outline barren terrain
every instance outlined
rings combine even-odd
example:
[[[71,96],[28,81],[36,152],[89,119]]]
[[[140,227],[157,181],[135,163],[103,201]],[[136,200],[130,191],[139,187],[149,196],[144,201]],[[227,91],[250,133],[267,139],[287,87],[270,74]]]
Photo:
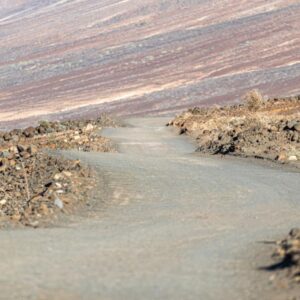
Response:
[[[51,122],[43,121],[36,127],[29,127],[23,130],[17,129],[6,132],[0,132],[0,227],[14,226],[19,224],[35,227],[52,222],[61,212],[70,213],[83,208],[90,204],[91,198],[91,192],[94,188],[96,180],[92,170],[82,165],[79,160],[72,161],[64,159],[54,150],[65,150],[69,149],[87,152],[111,152],[116,151],[110,140],[101,136],[99,131],[105,126],[115,127],[117,122],[104,115],[92,120],[72,120],[61,122]]]
[[[46,114],[48,118],[66,117],[94,114],[97,110],[112,112],[116,114],[160,114],[180,111],[184,108],[202,104],[210,104],[237,100],[249,88],[258,87],[267,95],[291,95],[299,93],[300,67],[300,56],[299,21],[300,5],[298,0],[269,0],[237,1],[149,0],[145,1],[131,0],[84,0],[14,1],[0,0],[0,119],[3,127],[24,126]]]
[[[246,94],[243,104],[228,106],[217,106],[209,108],[202,108],[196,107],[176,116],[168,125],[172,125],[179,128],[179,133],[187,133],[197,140],[198,147],[197,151],[202,153],[217,154],[229,154],[247,157],[263,158],[284,163],[288,163],[300,168],[300,96],[288,98],[277,98],[264,100],[261,94],[257,91],[251,91]]]
[[[300,238],[299,229],[292,230],[287,238],[276,244],[277,265],[270,257],[275,241],[281,239],[289,229],[299,225],[300,186],[298,169],[288,166],[284,168],[270,162],[253,163],[245,160],[201,156],[198,152],[259,157],[300,167],[300,96],[300,53],[300,0],[202,0],[0,0],[0,227],[0,271],[1,299],[213,299],[299,299],[299,252]],[[105,119],[90,120],[100,112],[108,112],[115,115],[150,115],[146,118],[126,119],[127,127],[107,128],[99,136],[99,130],[107,125],[116,126]],[[244,92],[256,87],[271,98],[257,103],[237,104]],[[172,115],[194,106],[168,123],[178,128],[163,126],[171,119],[152,115]],[[286,273],[277,272],[287,260],[291,265]],[[57,222],[58,215],[71,212],[62,222]],[[64,150],[63,156],[53,156],[52,150]],[[183,135],[179,136],[178,132],[193,135],[195,141]],[[10,224],[27,225],[12,229]]]
[[[299,284],[291,288],[273,272],[261,269],[275,263],[270,257],[274,247],[260,242],[278,240],[299,222],[300,190],[298,173],[272,166],[262,166],[242,160],[226,160],[215,157],[204,158],[194,153],[195,146],[184,136],[178,136],[171,127],[164,126],[168,119],[143,118],[128,121],[128,128],[104,129],[104,136],[113,140],[117,145],[119,153],[92,153],[73,151],[65,154],[71,159],[78,159],[96,169],[99,178],[94,202],[88,211],[88,216],[80,215],[71,216],[66,222],[57,227],[0,231],[0,276],[1,290],[0,299],[51,299],[68,300],[131,299],[214,300],[299,299]]]

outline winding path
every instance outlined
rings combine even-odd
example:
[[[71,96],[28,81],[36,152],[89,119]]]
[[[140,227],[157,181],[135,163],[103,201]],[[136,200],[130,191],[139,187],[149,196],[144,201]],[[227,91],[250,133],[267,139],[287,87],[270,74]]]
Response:
[[[268,284],[269,273],[256,270],[262,263],[267,263],[270,249],[257,241],[276,238],[286,233],[291,227],[299,225],[300,215],[300,178],[299,173],[254,164],[241,160],[205,158],[193,153],[194,147],[185,137],[180,137],[164,126],[165,120],[161,118],[129,119],[127,128],[106,129],[103,134],[112,138],[119,147],[120,153],[68,153],[72,157],[78,157],[96,168],[100,175],[98,203],[89,217],[77,216],[63,226],[43,229],[0,231],[0,299],[105,299],[131,300],[138,299],[202,299],[206,300],[247,299],[275,299],[281,295]]]

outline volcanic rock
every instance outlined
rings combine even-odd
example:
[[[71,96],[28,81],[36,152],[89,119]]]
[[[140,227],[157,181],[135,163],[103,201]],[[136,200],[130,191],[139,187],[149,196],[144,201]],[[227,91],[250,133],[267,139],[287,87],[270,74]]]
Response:
[[[23,132],[24,136],[28,138],[30,138],[34,137],[35,133],[35,128],[33,127],[30,127],[26,128]]]
[[[104,122],[115,126],[114,122],[107,117],[101,116],[94,120],[74,120],[59,122],[49,122],[43,121],[36,127],[29,127],[24,130],[12,130],[11,132],[1,133],[3,140],[0,147],[0,223],[3,216],[27,226],[34,226],[31,224],[41,224],[41,219],[48,217],[56,213],[56,209],[67,211],[73,208],[80,199],[86,201],[85,194],[94,181],[90,177],[91,171],[85,167],[77,160],[66,160],[60,157],[47,154],[44,150],[51,149],[76,149],[86,151],[113,151],[109,140],[100,136],[97,131],[104,126]]]
[[[249,104],[220,107],[198,108],[194,108],[179,115],[168,123],[179,128],[181,134],[186,133],[194,137],[199,145],[197,151],[213,154],[231,154],[263,158],[275,160],[281,162],[295,162],[299,161],[298,154],[300,151],[300,133],[299,135],[300,123],[299,115],[300,109],[300,97],[287,98],[269,99],[262,102],[256,102],[260,105],[254,110],[249,110]],[[300,166],[298,163],[294,166]]]

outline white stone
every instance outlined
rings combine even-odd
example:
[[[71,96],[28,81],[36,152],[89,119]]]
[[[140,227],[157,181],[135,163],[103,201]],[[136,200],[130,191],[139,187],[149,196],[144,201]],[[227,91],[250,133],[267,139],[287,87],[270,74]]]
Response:
[[[54,201],[54,203],[58,208],[63,209],[63,205],[64,206],[62,201],[57,197],[56,197]]]
[[[289,156],[288,160],[291,161],[297,161],[297,159],[298,161],[297,156],[293,155],[291,156]]]
[[[62,188],[62,184],[61,184],[58,182],[55,183],[55,184],[57,188],[61,189]]]
[[[8,200],[4,199],[0,201],[0,205],[5,205],[7,201]]]
[[[72,175],[72,173],[68,171],[63,171],[63,175],[67,177],[71,177]]]
[[[57,173],[56,175],[55,173],[54,180],[59,180],[63,178],[63,175],[61,173]]]
[[[91,131],[95,128],[94,127],[93,125],[89,123],[86,127],[85,130],[87,131]]]

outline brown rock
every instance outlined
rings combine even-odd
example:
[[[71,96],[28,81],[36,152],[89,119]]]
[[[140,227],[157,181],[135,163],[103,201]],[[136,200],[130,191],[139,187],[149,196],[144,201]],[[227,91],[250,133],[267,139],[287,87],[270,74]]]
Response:
[[[11,219],[14,221],[20,221],[21,217],[22,216],[18,213],[13,215],[12,214]]]
[[[298,124],[294,125],[294,130],[297,130],[295,131],[300,132],[300,123],[296,123]]]
[[[47,215],[49,214],[49,210],[48,206],[44,203],[41,203],[39,210],[39,212],[43,215]]]
[[[28,138],[30,138],[34,137],[35,133],[35,128],[33,127],[29,127],[27,128],[23,131],[23,135]]]
[[[25,151],[26,150],[26,146],[19,144],[18,143],[17,148],[18,152],[20,153]]]
[[[277,158],[278,161],[283,162],[287,160],[287,155],[284,153],[280,153]]]
[[[24,159],[26,159],[30,158],[31,155],[27,152],[23,152],[19,154],[21,155]]]
[[[12,158],[9,162],[10,166],[14,167],[16,165],[16,161],[13,159]]]
[[[299,138],[299,133],[296,131],[295,130],[291,138],[291,141],[293,141],[297,142]]]
[[[17,141],[18,143],[20,139],[18,135],[12,135],[12,141],[17,143]]]
[[[6,171],[7,167],[6,165],[1,165],[0,163],[0,174],[1,172],[4,173]]]
[[[37,130],[39,134],[45,134],[46,132],[46,131],[45,127],[44,127],[40,125],[41,126],[37,127]]]
[[[63,173],[62,171],[63,175],[67,177],[71,177],[72,175],[72,173],[68,171],[63,171]]]
[[[5,133],[3,137],[4,141],[10,141],[12,138],[10,133]]]
[[[30,145],[27,149],[28,153],[32,155],[34,155],[38,152],[38,148],[34,145]]]

